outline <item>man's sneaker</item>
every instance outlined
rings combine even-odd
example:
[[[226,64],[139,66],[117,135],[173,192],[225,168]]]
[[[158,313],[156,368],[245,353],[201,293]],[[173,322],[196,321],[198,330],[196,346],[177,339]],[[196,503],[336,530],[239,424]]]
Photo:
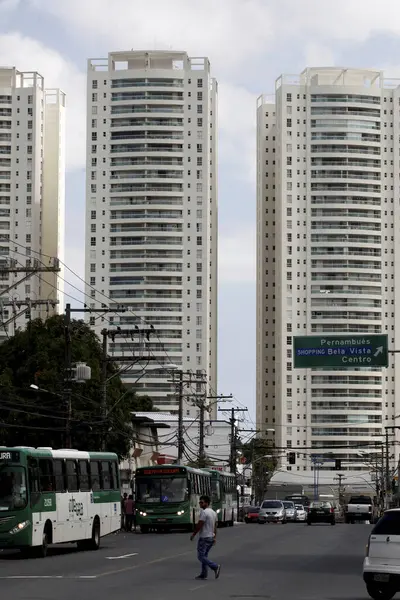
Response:
[[[221,564],[220,566],[219,564],[215,570],[215,579],[218,579],[220,575],[221,568]]]
[[[194,578],[197,580],[205,580],[208,578],[202,575],[200,575]]]

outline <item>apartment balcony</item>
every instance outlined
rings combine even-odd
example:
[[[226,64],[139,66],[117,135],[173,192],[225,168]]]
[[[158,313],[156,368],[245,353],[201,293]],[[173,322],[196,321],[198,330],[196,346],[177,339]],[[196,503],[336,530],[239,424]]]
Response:
[[[116,115],[141,114],[145,115],[150,114],[184,114],[184,105],[157,105],[151,104],[149,105],[145,104],[137,105],[139,104],[129,105],[123,104],[121,105],[113,105],[111,108],[111,115],[114,116]]]

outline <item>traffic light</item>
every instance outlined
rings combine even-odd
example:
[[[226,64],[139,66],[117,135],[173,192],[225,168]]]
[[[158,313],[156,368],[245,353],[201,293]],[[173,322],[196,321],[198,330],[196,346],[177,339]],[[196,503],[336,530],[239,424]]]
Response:
[[[294,452],[292,452],[288,454],[288,461],[290,465],[295,465],[296,463],[296,453]]]
[[[341,470],[341,459],[336,459],[335,462],[335,469],[337,470]]]

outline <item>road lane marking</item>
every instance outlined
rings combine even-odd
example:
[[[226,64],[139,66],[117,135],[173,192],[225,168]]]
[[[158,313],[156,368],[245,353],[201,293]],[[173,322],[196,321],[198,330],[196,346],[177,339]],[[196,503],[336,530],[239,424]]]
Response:
[[[200,584],[202,585],[199,585],[193,588],[189,588],[189,591],[194,591],[199,589],[204,588],[204,584]]]
[[[193,554],[193,550],[191,550],[186,552],[168,556],[137,564],[122,568],[104,572],[97,575],[97,578],[113,575],[128,571],[133,570],[140,568],[167,561],[168,560],[179,558],[184,556]]]
[[[85,576],[87,575],[79,576],[75,575],[67,576],[46,576],[24,575],[19,575],[17,576],[1,576],[0,579],[3,580],[49,580],[72,579],[97,579],[97,576]]]
[[[130,553],[132,554],[128,554],[119,556],[109,557],[105,557],[106,559],[111,560],[116,560],[128,558],[133,556],[137,556],[139,554],[137,553]]]

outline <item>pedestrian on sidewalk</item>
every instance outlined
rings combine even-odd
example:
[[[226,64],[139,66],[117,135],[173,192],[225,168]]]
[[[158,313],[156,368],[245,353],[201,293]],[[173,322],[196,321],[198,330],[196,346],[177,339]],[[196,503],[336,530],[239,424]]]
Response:
[[[217,520],[217,515],[214,510],[210,506],[210,498],[207,496],[201,496],[199,501],[200,509],[199,521],[196,526],[193,534],[191,535],[190,540],[194,539],[198,532],[199,536],[197,548],[198,559],[202,565],[201,574],[195,578],[201,580],[207,579],[208,572],[208,568],[214,571],[215,577],[217,580],[220,574],[221,565],[214,562],[207,558],[211,548],[216,544]]]
[[[131,532],[134,518],[134,506],[133,495],[129,495],[129,496],[125,502],[126,522],[126,531]]]
[[[129,496],[125,492],[121,498],[121,528],[122,530],[126,530],[126,506],[127,496]]]

